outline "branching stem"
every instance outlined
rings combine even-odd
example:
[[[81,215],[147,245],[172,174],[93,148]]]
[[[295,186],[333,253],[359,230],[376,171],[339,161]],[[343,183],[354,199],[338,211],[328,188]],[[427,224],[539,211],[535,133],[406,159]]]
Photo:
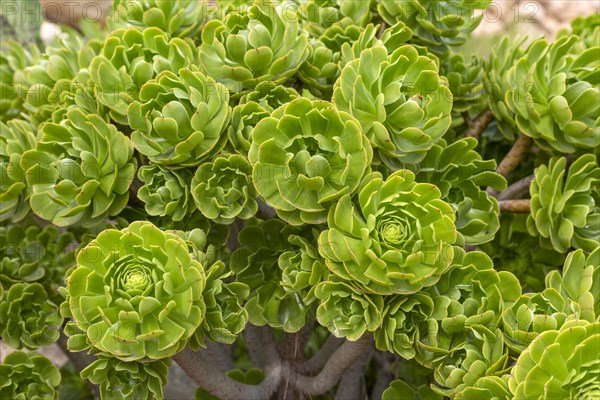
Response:
[[[486,109],[479,114],[475,119],[471,120],[466,112],[463,116],[468,126],[467,130],[465,133],[465,137],[471,137],[475,138],[479,140],[481,135],[493,120],[493,114],[490,109]]]
[[[500,212],[509,213],[530,213],[530,199],[521,199],[519,200],[502,200],[499,202],[500,208]]]

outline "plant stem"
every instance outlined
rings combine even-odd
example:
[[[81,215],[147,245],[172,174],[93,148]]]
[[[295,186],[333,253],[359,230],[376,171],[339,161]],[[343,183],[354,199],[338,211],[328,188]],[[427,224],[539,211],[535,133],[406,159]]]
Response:
[[[313,357],[306,361],[304,366],[304,370],[308,373],[315,373],[321,370],[325,365],[327,361],[336,350],[343,344],[344,340],[331,335],[325,342],[319,350]]]
[[[68,348],[67,344],[68,338],[61,328],[60,335],[57,344],[65,355],[66,355],[73,364],[76,370],[80,372],[92,363],[96,358],[92,356],[81,352],[71,352]],[[90,391],[95,399],[100,399],[100,393],[99,386],[92,383],[86,379],[85,381]]]
[[[384,33],[387,28],[387,24],[383,21],[382,20],[377,36],[378,39],[381,39]]]
[[[524,135],[520,135],[510,150],[501,162],[497,168],[496,172],[506,178],[513,172],[525,157],[533,144],[533,139],[529,137]]]
[[[508,178],[509,176],[525,158],[533,144],[533,139],[524,135],[520,135],[504,158],[498,166],[496,172],[505,178]],[[498,191],[488,186],[487,191],[488,195],[494,196],[498,196]]]
[[[248,323],[244,332],[244,336],[247,348],[251,359],[256,367],[263,369],[268,365],[272,365],[278,362],[278,352],[276,347],[274,334],[272,328],[267,325],[260,327],[258,327]]]
[[[493,114],[490,109],[486,109],[479,114],[475,119],[471,120],[468,114],[463,115],[468,126],[467,130],[465,133],[465,137],[471,137],[475,138],[479,140],[481,135],[493,120]]]
[[[530,213],[530,199],[521,199],[519,200],[505,200],[499,201],[500,208],[500,212],[511,213]]]
[[[504,191],[499,193],[497,197],[498,200],[503,200],[518,199],[528,194],[531,182],[534,178],[534,175],[530,175],[516,182],[511,185]]]
[[[338,386],[335,397],[335,400],[360,400],[365,397],[364,393],[365,389],[364,384],[364,374],[365,368],[371,360],[371,355],[374,349],[371,349],[368,354],[356,360],[347,370],[343,375]]]

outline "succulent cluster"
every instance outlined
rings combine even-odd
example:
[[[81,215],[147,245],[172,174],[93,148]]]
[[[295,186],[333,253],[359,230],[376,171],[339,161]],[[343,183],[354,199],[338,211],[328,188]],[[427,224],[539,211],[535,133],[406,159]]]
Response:
[[[185,396],[168,392],[181,371],[170,367],[174,361],[198,384],[196,399],[341,398],[424,399],[590,399],[599,396],[600,302],[600,110],[599,15],[577,19],[553,41],[504,38],[489,56],[465,57],[463,45],[491,0],[116,0],[106,23],[67,29],[44,48],[2,39],[0,57],[0,341],[16,350],[0,363],[0,399],[67,399],[87,383],[101,398],[158,399]],[[60,372],[49,360],[31,351],[55,343],[73,354],[73,363]]]

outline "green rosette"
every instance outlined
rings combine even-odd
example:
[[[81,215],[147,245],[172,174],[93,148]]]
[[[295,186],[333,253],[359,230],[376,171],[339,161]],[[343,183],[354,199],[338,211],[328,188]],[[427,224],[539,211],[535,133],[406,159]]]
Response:
[[[202,43],[199,49],[199,60],[202,71],[224,85],[233,93],[253,89],[259,82],[270,81],[280,84],[291,78],[297,71],[308,55],[307,42],[307,34],[302,30],[293,10],[272,2],[256,0],[246,12],[241,10],[225,14],[224,20],[211,20],[204,26],[201,35]]]
[[[222,85],[201,73],[184,67],[177,74],[168,70],[160,73],[155,78],[144,83],[139,92],[139,100],[130,105],[127,112],[129,124],[135,130],[130,137],[137,150],[156,164],[177,168],[197,166],[214,156],[225,146],[227,139],[226,131],[231,115],[231,109],[227,104],[229,100],[229,93]]]
[[[382,325],[383,296],[361,292],[349,284],[340,279],[334,278],[330,281],[326,281],[317,285],[315,289],[315,295],[319,302],[316,313],[317,321],[328,329],[333,335],[355,341],[362,337],[367,332],[373,332]]]
[[[125,399],[152,399],[161,400],[164,398],[163,393],[163,386],[167,384],[168,370],[171,363],[169,359],[152,361],[147,363],[135,362],[126,362],[115,358],[103,356],[99,356],[97,359],[81,371],[81,377],[100,387],[100,394],[102,399],[122,398]]]
[[[24,227],[20,225],[11,225],[6,227],[0,227],[0,280],[0,284],[7,288],[16,283],[41,283],[54,301],[58,302],[62,300],[57,292],[58,287],[64,284],[64,272],[75,263],[75,237],[71,232],[61,233],[57,227],[49,225],[42,228],[36,225],[31,225]]]
[[[191,195],[190,189],[193,176],[193,172],[187,169],[174,170],[160,165],[151,164],[143,166],[138,170],[138,177],[144,184],[138,191],[137,196],[141,201],[145,203],[145,209],[148,214],[152,216],[169,217],[176,221],[181,221],[196,210],[195,204]]]
[[[278,259],[289,247],[288,238],[301,233],[301,229],[286,223],[278,219],[270,219],[262,222],[252,219],[247,221],[246,226],[239,232],[238,241],[241,246],[231,255],[230,268],[235,274],[237,281],[247,285],[250,289],[250,294],[245,305],[249,318],[249,322],[257,326],[262,326],[266,325],[289,332],[297,332],[306,324],[307,308],[299,295],[287,291],[281,286],[282,272],[277,265]]]
[[[254,216],[259,208],[255,199],[256,193],[251,178],[252,169],[246,158],[238,154],[225,157],[218,157],[211,162],[201,165],[196,172],[191,185],[191,190],[196,206],[204,216],[217,223],[227,225],[232,223],[237,218],[248,219]]]
[[[586,251],[593,251],[598,245],[598,238],[600,234],[600,215],[598,189],[600,181],[600,171],[596,158],[593,154],[585,154],[577,159],[567,168],[567,159],[555,157],[551,159],[547,165],[542,165],[535,170],[535,177],[530,185],[531,201],[531,211],[527,223],[529,234],[540,237],[540,243],[545,247],[564,254],[571,248],[581,248]]]
[[[114,121],[123,125],[127,125],[127,106],[138,99],[142,85],[152,79],[162,71],[177,71],[193,63],[196,59],[193,44],[189,41],[179,38],[172,38],[166,33],[155,26],[141,30],[134,28],[114,30],[104,41],[101,53],[92,60],[89,66],[90,80],[94,87],[98,102],[108,108],[110,117]]]
[[[74,325],[68,345],[72,351],[82,350],[92,345],[97,351],[124,361],[148,362],[169,357],[183,349],[203,320],[206,308],[203,299],[206,277],[203,265],[193,257],[194,247],[176,234],[162,231],[148,222],[135,222],[121,231],[111,229],[105,230],[79,252],[76,267],[67,278],[67,303]]]
[[[416,163],[422,160],[433,145],[438,142],[451,126],[452,94],[439,78],[437,66],[433,59],[420,53],[418,49],[410,45],[404,45],[389,54],[385,47],[380,46],[363,50],[359,57],[346,65],[334,86],[334,92],[332,101],[339,110],[345,111],[356,117],[373,146],[387,165],[393,169],[401,168],[401,163]]]
[[[459,46],[465,43],[466,36],[479,26],[484,14],[477,15],[476,10],[484,10],[491,4],[491,0],[453,0],[442,2],[431,0],[376,0],[378,13],[385,22],[392,25],[399,21],[404,22],[415,33],[414,42],[431,48],[439,48],[438,52],[444,52],[446,46]]]
[[[61,381],[61,375],[59,371],[48,358],[35,352],[27,352],[17,351],[6,356],[5,360],[0,366],[0,395],[3,399],[24,400],[54,400],[58,399],[58,395],[59,385]]]
[[[578,399],[595,399],[600,391],[600,377],[598,373],[600,361],[598,357],[600,346],[600,322],[591,323],[586,321],[577,320],[567,322],[558,330],[547,331],[539,335],[528,348],[523,351],[517,360],[509,379],[509,386],[513,400],[527,399],[569,398]]]
[[[57,342],[63,319],[59,313],[59,307],[49,299],[45,287],[38,283],[15,283],[3,292],[0,297],[2,301],[0,305],[0,335],[2,342],[15,349],[27,348],[34,349]]]
[[[582,149],[592,149],[600,145],[600,118],[598,114],[600,106],[596,100],[600,94],[600,88],[594,72],[599,67],[600,46],[582,50],[577,48],[578,36],[565,36],[550,44],[544,39],[537,39],[524,50],[512,49],[505,40],[496,53],[507,52],[514,55],[509,60],[508,69],[497,69],[497,62],[492,61],[490,75],[498,75],[487,89],[493,91],[490,101],[497,117],[502,120],[509,137],[514,136],[515,132],[520,132],[534,139],[538,145],[550,151],[557,151],[563,153],[574,153]]]
[[[167,33],[172,37],[191,37],[196,35],[200,30],[205,21],[206,13],[210,7],[202,1],[188,0],[116,0],[113,5],[114,15],[109,18],[107,22],[108,26],[114,29],[126,26],[132,26],[142,29],[149,27],[156,27]]]
[[[414,293],[416,294],[406,296],[402,295],[392,296],[384,299],[383,318],[382,327],[375,332],[376,347],[380,350],[393,352],[405,359],[411,359],[415,357],[416,351],[416,341],[418,341],[420,336],[420,329],[432,315],[434,308],[434,301],[430,295],[426,293]]]
[[[372,150],[357,121],[347,113],[335,109],[331,103],[300,98],[274,111],[271,116],[258,123],[252,134],[252,143],[248,157],[253,167],[252,177],[257,191],[282,219],[292,224],[299,225],[304,223],[317,224],[325,222],[328,210],[332,203],[346,194],[354,193],[367,170],[372,158]]]
[[[37,143],[35,132],[29,123],[19,120],[12,120],[5,124],[0,121],[0,222],[18,222],[24,219],[30,211],[29,202],[31,191],[26,182],[25,173],[20,164],[22,156],[27,150],[34,149]]]
[[[87,114],[78,109],[73,109],[67,112],[67,118],[60,123],[47,123],[42,126],[40,132],[41,137],[35,149],[24,153],[20,161],[21,168],[26,171],[27,186],[33,190],[29,200],[32,211],[38,216],[59,226],[67,226],[79,223],[87,227],[99,224],[109,215],[117,215],[125,206],[129,198],[129,188],[133,180],[137,164],[136,160],[133,156],[133,146],[128,138],[114,126],[106,123],[99,115]]]
[[[358,205],[354,204],[350,195],[345,195],[331,208],[328,218],[328,229],[322,232],[319,238],[319,250],[329,268],[333,273],[353,282],[370,292],[381,294],[412,294],[436,283],[442,275],[451,267],[457,235],[453,208],[441,199],[441,192],[435,185],[415,182],[415,174],[407,170],[398,170],[385,180],[377,172],[367,177],[358,195]]]

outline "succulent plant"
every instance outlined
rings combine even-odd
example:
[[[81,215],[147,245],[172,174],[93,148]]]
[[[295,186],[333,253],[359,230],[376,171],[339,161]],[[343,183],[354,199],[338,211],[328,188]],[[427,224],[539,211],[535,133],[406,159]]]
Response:
[[[482,327],[474,327],[473,332],[474,338],[466,342],[449,355],[445,362],[436,368],[434,375],[437,386],[431,386],[435,391],[445,396],[452,397],[475,384],[479,379],[492,376],[500,377],[509,372],[509,356],[500,329],[492,330]]]
[[[105,40],[100,54],[93,59],[89,67],[91,82],[94,86],[98,101],[109,109],[109,113],[112,120],[123,125],[127,125],[127,108],[129,104],[138,99],[142,85],[153,78],[162,71],[177,71],[193,62],[196,57],[191,43],[181,38],[170,38],[168,34],[155,27],[139,30],[135,28],[114,30]]]
[[[248,219],[254,216],[259,208],[255,199],[256,193],[251,178],[252,169],[246,158],[238,154],[225,157],[218,157],[211,162],[202,164],[198,169],[192,181],[191,190],[196,205],[202,214],[217,223],[229,225],[235,218]]]
[[[215,342],[230,344],[236,340],[238,334],[245,329],[248,318],[248,313],[243,304],[244,300],[249,297],[249,287],[242,282],[227,280],[234,274],[221,262],[216,262],[206,270],[207,279],[204,294],[204,300],[206,307],[206,312],[204,320],[189,343],[196,348],[204,344],[204,336]]]
[[[9,39],[3,41],[0,47],[0,87],[0,121],[7,121],[19,116],[23,110],[23,102],[26,96],[28,85],[28,81],[24,75],[24,71],[27,67],[35,64],[42,58],[42,54],[37,46],[33,42],[27,45],[23,45],[14,40]]]
[[[58,306],[49,300],[45,287],[38,283],[15,283],[2,293],[2,303],[0,307],[0,335],[3,342],[13,348],[18,349],[22,348],[35,349],[55,342],[59,336],[59,330],[63,321],[60,315]]]
[[[231,111],[228,105],[229,95],[226,89],[220,84],[199,72],[185,68],[176,73],[167,70],[160,73],[141,87],[138,101],[133,102],[128,109],[129,125],[135,130],[131,136],[132,141],[139,152],[147,156],[153,163],[178,168],[199,165],[219,152],[225,145],[227,138],[225,131],[230,120]]]
[[[202,71],[227,87],[230,91],[235,93],[251,89],[261,82],[270,81],[280,84],[291,78],[308,55],[306,32],[301,29],[297,19],[289,14],[294,12],[277,7],[277,3],[257,1],[246,11],[228,13],[223,20],[211,20],[203,27],[199,55],[200,66]],[[287,14],[283,15],[284,10]]]
[[[61,381],[61,375],[59,371],[48,358],[35,352],[26,352],[18,351],[7,355],[3,363],[0,364],[0,396],[3,398],[18,400],[53,400],[58,399],[58,387]]]
[[[594,154],[585,154],[580,157],[569,166],[567,172],[567,161],[565,157],[551,159],[548,165],[542,165],[535,170],[535,177],[530,186],[531,200],[531,214],[527,221],[527,227],[530,234],[540,237],[540,242],[543,246],[563,253],[572,247],[581,248],[587,251],[593,251],[598,245],[597,239],[600,232],[600,214],[598,197],[592,194],[598,190],[600,169]]]
[[[596,68],[600,47],[594,47],[578,53],[575,48],[578,38],[574,36],[566,36],[549,45],[544,38],[534,42],[520,55],[522,50],[510,48],[506,40],[496,52],[512,54],[506,61],[511,68],[502,72],[496,66],[503,55],[498,55],[498,61],[492,60],[491,74],[500,76],[491,78],[488,91],[493,91],[492,103],[497,102],[495,113],[505,124],[504,130],[519,131],[528,136],[534,138],[539,146],[564,153],[573,153],[580,149],[590,149],[600,145],[600,118],[598,114],[599,107],[594,100],[599,96],[600,90],[592,72]]]
[[[514,367],[509,380],[509,387],[513,398],[517,400],[521,399],[564,398],[593,399],[600,389],[600,382],[597,371],[599,362],[597,356],[600,345],[600,322],[592,323],[580,320],[566,322],[559,330],[547,331],[539,335],[528,348],[521,353]]]
[[[59,123],[45,123],[41,129],[41,137],[35,149],[25,152],[21,158],[21,168],[26,171],[27,185],[32,188],[32,194],[29,200],[32,211],[38,216],[59,226],[68,226],[79,222],[88,227],[102,222],[107,215],[117,215],[125,206],[129,197],[128,191],[134,176],[137,164],[133,156],[133,146],[127,137],[97,115],[91,114],[86,115],[81,110],[73,109],[67,112],[67,119]]]
[[[116,358],[100,356],[80,372],[83,379],[87,379],[94,384],[99,385],[100,389],[100,394],[103,399],[108,399],[117,397],[121,398],[140,399],[152,399],[163,400],[163,386],[167,383],[168,369],[170,363],[169,359],[152,361],[147,363],[137,362],[126,362]]]
[[[412,294],[436,283],[442,274],[451,267],[456,239],[456,229],[454,225],[454,213],[451,206],[440,199],[441,193],[435,185],[415,182],[415,174],[407,170],[398,170],[385,180],[377,172],[367,177],[358,195],[359,205],[354,205],[350,195],[345,195],[331,208],[328,218],[328,229],[322,232],[319,238],[319,250],[330,270],[341,277],[352,281],[369,292],[381,294]]]
[[[357,26],[363,26],[367,24],[372,17],[371,9],[372,1],[370,0],[361,1],[349,0],[295,0],[298,4],[298,16],[302,23],[302,27],[308,32],[311,37],[317,38],[323,35],[326,30],[344,20],[348,20]]]
[[[594,13],[587,16],[578,17],[571,21],[571,27],[563,29],[557,33],[557,37],[559,38],[563,36],[576,35],[580,38],[577,44],[578,50],[584,51],[586,49],[598,46],[599,44],[600,30],[600,14]]]
[[[49,225],[41,228],[36,225],[30,225],[26,227],[19,225],[13,225],[0,228],[0,284],[8,288],[15,283],[29,283],[36,282],[42,284],[51,300],[58,304],[63,300],[57,292],[58,288],[64,284],[64,275],[67,269],[75,263],[75,236],[70,232],[62,233],[55,226]]]
[[[482,398],[493,400],[505,400],[510,398],[510,392],[508,386],[509,375],[506,374],[501,377],[495,376],[485,376],[476,380],[474,383],[464,388],[455,395],[454,399],[459,400],[484,399]]]
[[[430,368],[437,368],[441,365],[452,366],[453,362],[448,357],[454,357],[456,367],[460,368],[458,360],[462,360],[461,356],[475,336],[482,340],[487,337],[488,342],[495,333],[505,307],[515,302],[523,294],[517,277],[506,271],[499,272],[493,269],[492,260],[484,253],[475,251],[467,253],[457,247],[452,269],[441,277],[438,283],[428,290],[434,301],[434,309],[432,316],[420,330],[416,359],[419,363]],[[438,380],[439,384],[444,385],[442,381]]]
[[[318,239],[319,231],[314,228],[310,234],[303,235],[290,235],[288,238],[288,246],[289,250],[281,254],[278,259],[278,265],[282,272],[281,280],[280,284],[286,292],[300,296],[304,304],[308,306],[315,301],[314,289],[318,283],[327,280],[329,273],[324,261],[318,251]]]
[[[166,358],[182,350],[203,320],[206,307],[203,300],[203,292],[206,280],[203,265],[191,256],[188,243],[173,233],[165,232],[148,222],[135,222],[121,231],[111,229],[105,230],[79,252],[76,267],[67,278],[67,301],[74,324],[84,333],[71,336],[69,340],[69,349],[81,350],[92,345],[101,352],[124,361],[135,361],[146,362]]]
[[[472,109],[477,110],[482,107],[484,100],[484,85],[483,81],[484,69],[484,63],[482,59],[474,55],[469,62],[465,60],[462,54],[458,53],[452,53],[447,57],[442,59],[440,66],[440,74],[448,79],[448,86],[452,94],[453,102],[453,111],[458,113],[467,112]]]
[[[0,122],[0,172],[0,222],[9,221],[18,222],[25,218],[30,210],[28,201],[31,192],[26,183],[25,172],[21,167],[20,162],[23,154],[28,150],[35,148],[36,142],[36,135],[30,124],[24,121],[18,120],[12,120],[5,124]]]
[[[482,185],[500,190],[506,189],[507,184],[505,179],[495,172],[496,164],[494,160],[484,160],[475,150],[478,142],[473,138],[464,138],[448,144],[442,139],[429,150],[422,161],[415,165],[407,163],[406,168],[415,171],[417,181],[435,184],[442,191],[442,199],[453,205],[456,213],[456,225],[461,241],[469,245],[478,245],[489,241],[493,239],[500,226],[498,218],[499,208],[496,200],[481,189]]]
[[[413,42],[432,48],[441,47],[442,53],[445,46],[459,46],[465,42],[467,34],[473,31],[481,22],[483,15],[476,16],[475,10],[485,10],[490,4],[492,0],[478,0],[474,1],[462,0],[452,0],[442,3],[432,0],[377,0],[377,11],[384,21],[391,25],[400,20],[412,29],[415,35]]]
[[[238,241],[242,247],[238,248],[231,256],[230,268],[236,275],[236,280],[245,284],[250,288],[250,294],[245,306],[249,316],[249,322],[257,326],[268,325],[272,327],[282,329],[287,332],[297,332],[305,325],[307,308],[299,297],[294,293],[288,293],[280,284],[282,272],[277,265],[279,256],[288,249],[288,237],[300,234],[300,228],[289,225],[278,219],[270,219],[263,222],[255,220],[249,220],[238,236]]]
[[[282,219],[290,223],[298,225],[304,223],[316,224],[325,222],[329,206],[343,195],[352,193],[356,190],[372,159],[372,150],[357,121],[347,113],[335,110],[331,103],[300,98],[274,111],[271,116],[259,122],[252,133],[252,143],[248,158],[253,167],[252,178],[257,191]]]
[[[431,147],[440,140],[451,124],[452,95],[448,88],[441,84],[436,63],[425,55],[420,55],[418,49],[408,44],[399,48],[389,55],[385,47],[375,47],[362,51],[359,58],[346,65],[334,87],[333,102],[338,109],[348,112],[358,119],[371,143],[385,163],[392,168],[398,168],[398,163],[415,163],[421,161]]]
[[[425,385],[422,385],[415,389],[401,379],[396,379],[390,383],[390,385],[382,394],[382,400],[396,400],[400,399],[407,400],[417,400],[421,399],[436,400],[441,400],[443,397],[439,395],[431,390],[429,386]]]
[[[238,105],[233,108],[231,122],[228,131],[229,141],[235,152],[247,157],[249,151],[251,146],[252,136],[252,131],[257,124],[263,119],[271,115],[274,110],[298,97],[298,93],[293,89],[278,85],[268,81],[259,83],[253,91],[249,92],[241,97]]]
[[[115,12],[114,16],[107,23],[114,29],[124,26],[133,26],[142,29],[149,27],[156,27],[167,33],[172,37],[190,37],[196,35],[200,30],[204,21],[207,9],[206,5],[202,2],[191,0],[116,0],[113,5]]]
[[[138,170],[138,177],[144,184],[138,191],[137,195],[140,200],[145,203],[145,209],[148,214],[152,216],[170,217],[175,221],[180,221],[193,212],[196,208],[190,192],[190,188],[193,175],[192,171],[185,169],[174,170],[158,165],[152,164],[143,166]]]
[[[492,241],[479,246],[493,259],[496,269],[509,271],[517,277],[523,286],[536,292],[541,292],[545,289],[544,278],[549,272],[562,267],[565,255],[552,249],[547,249],[541,246],[537,237],[531,236],[528,232],[526,224],[528,214],[503,214],[500,219],[500,229]]]
[[[319,323],[327,328],[333,335],[355,341],[362,337],[365,332],[372,332],[379,328],[382,322],[383,296],[375,294],[369,294],[359,291],[349,284],[340,279],[334,277],[329,281],[325,281],[317,285],[315,289],[315,295],[319,302],[316,313],[316,317]]]
[[[416,355],[415,342],[419,340],[420,330],[431,316],[434,309],[434,301],[430,295],[426,293],[416,293],[411,295],[399,295],[386,297],[384,300],[383,317],[382,327],[375,332],[376,345],[379,350],[394,352],[405,359],[411,359]]]
[[[594,251],[586,255],[581,249],[572,252],[567,255],[563,266],[562,273],[556,270],[551,272],[546,275],[546,286],[560,294],[570,306],[569,315],[577,317],[577,319],[586,320],[592,322],[600,318],[600,295],[597,290],[600,285],[600,245]]]

